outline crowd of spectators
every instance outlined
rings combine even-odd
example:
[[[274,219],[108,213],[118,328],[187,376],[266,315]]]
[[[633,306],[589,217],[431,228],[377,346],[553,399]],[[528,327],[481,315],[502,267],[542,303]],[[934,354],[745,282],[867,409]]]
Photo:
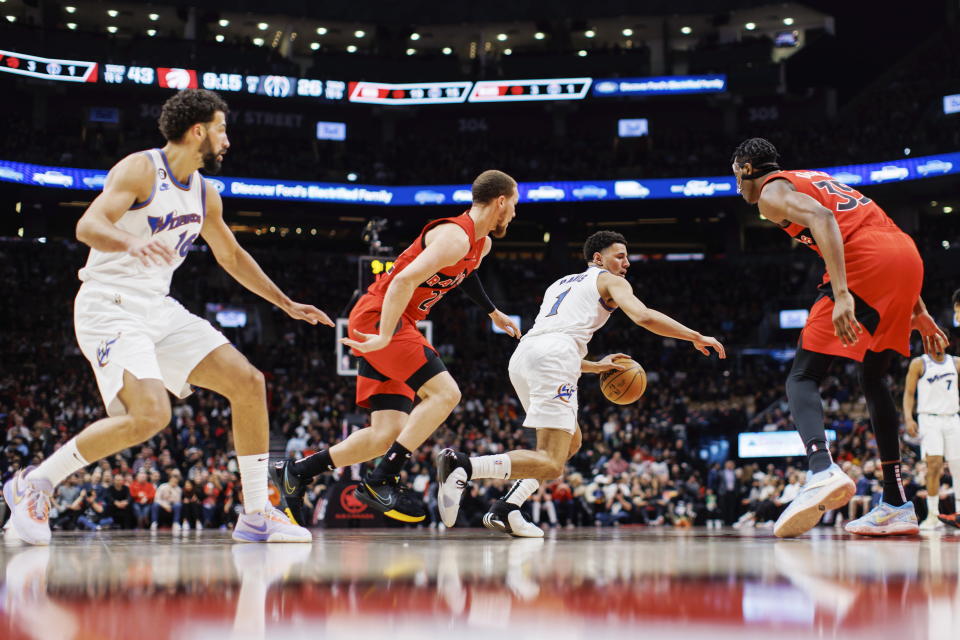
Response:
[[[614,351],[630,353],[646,367],[650,383],[646,395],[632,406],[615,406],[604,400],[592,375],[585,375],[580,385],[580,419],[584,443],[558,481],[546,485],[530,501],[530,516],[544,525],[759,525],[773,520],[802,483],[804,460],[772,460],[770,464],[736,458],[736,435],[742,431],[792,430],[783,384],[789,362],[743,352],[749,347],[788,348],[796,333],[771,333],[759,344],[758,326],[786,282],[800,286],[806,278],[810,262],[751,256],[686,263],[651,262],[633,267],[629,276],[642,300],[727,344],[729,360],[706,359],[684,343],[649,334],[617,313],[591,343],[591,359]],[[0,451],[0,474],[4,480],[24,465],[35,464],[104,411],[93,377],[74,343],[71,308],[78,283],[73,276],[86,256],[84,248],[70,241],[0,241],[0,290],[11,303],[0,309]],[[230,429],[230,409],[224,398],[199,389],[187,399],[174,401],[172,423],[148,442],[89,466],[56,489],[53,517],[54,527],[85,529],[124,527],[190,529],[231,527],[242,499]],[[368,419],[353,406],[353,379],[336,375],[333,331],[294,322],[234,284],[201,248],[196,249],[175,276],[172,294],[201,316],[208,301],[246,306],[257,330],[224,330],[267,378],[273,454],[277,457],[302,455],[332,445]],[[435,343],[463,393],[463,400],[434,436],[415,453],[403,476],[423,496],[437,525],[433,457],[445,445],[473,454],[496,453],[531,444],[531,433],[521,427],[522,411],[505,375],[512,339],[489,332],[489,323],[478,308],[451,300],[434,309]],[[858,497],[850,508],[861,510],[878,497],[876,451],[853,366],[837,365],[823,387],[827,426],[838,431],[833,454],[858,481]],[[356,270],[342,268],[345,256],[319,254],[295,247],[253,249],[254,257],[292,297],[319,305],[335,315],[351,296]],[[582,268],[573,257],[563,265],[524,260],[493,259],[484,265],[484,277],[502,309],[519,315],[529,328],[546,285],[557,275]],[[473,482],[461,511],[463,524],[477,525],[490,502],[506,489],[505,482]],[[320,526],[333,481],[364,470],[348,469],[319,477],[308,491],[303,521]],[[925,497],[916,441],[906,440],[904,477],[910,497]],[[945,307],[951,283],[945,278],[929,281],[925,295],[931,308]],[[890,375],[893,393],[900,397],[906,360]],[[952,510],[946,489],[941,512]],[[731,287],[738,281],[750,281],[751,287]]]

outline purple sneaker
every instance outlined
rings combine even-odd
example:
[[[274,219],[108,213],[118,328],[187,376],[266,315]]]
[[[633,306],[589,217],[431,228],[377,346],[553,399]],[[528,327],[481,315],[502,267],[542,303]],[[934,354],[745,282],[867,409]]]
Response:
[[[312,535],[308,530],[292,523],[288,517],[276,508],[268,506],[266,510],[260,513],[244,514],[239,517],[232,536],[235,541],[242,542],[294,542],[299,543],[312,542]]]
[[[3,487],[4,499],[11,511],[11,516],[8,525],[16,536],[24,542],[34,545],[49,545],[51,537],[51,531],[49,523],[49,513],[53,486],[47,479],[32,481],[25,477],[36,467],[31,466],[16,473]]]

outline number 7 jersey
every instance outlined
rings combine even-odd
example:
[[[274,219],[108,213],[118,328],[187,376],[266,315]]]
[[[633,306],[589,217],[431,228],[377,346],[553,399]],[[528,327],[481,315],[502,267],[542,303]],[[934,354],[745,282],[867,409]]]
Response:
[[[811,170],[786,170],[769,174],[763,177],[762,188],[772,181],[782,179],[791,183],[797,191],[811,197],[834,214],[845,246],[857,231],[865,227],[890,227],[897,230],[896,225],[876,202],[824,172]],[[816,243],[810,230],[797,223],[791,223],[783,229],[798,241],[812,249],[822,257],[822,253]]]
[[[125,252],[107,252],[91,249],[86,265],[79,271],[79,278],[84,282],[93,281],[146,293],[164,296],[168,295],[173,272],[182,264],[190,248],[199,236],[204,222],[206,189],[205,180],[198,171],[192,173],[185,184],[178,182],[170,170],[169,163],[162,149],[151,149],[143,152],[152,160],[154,174],[153,187],[149,199],[133,206],[115,223],[118,228],[144,240],[159,238],[174,251],[173,264],[144,266],[141,261]]]
[[[575,341],[582,357],[587,354],[587,345],[595,332],[605,324],[616,307],[607,306],[600,295],[597,281],[600,274],[607,271],[591,264],[585,272],[564,276],[549,286],[544,295],[544,299],[532,329],[528,331],[524,339],[538,335],[553,334],[567,335]]]

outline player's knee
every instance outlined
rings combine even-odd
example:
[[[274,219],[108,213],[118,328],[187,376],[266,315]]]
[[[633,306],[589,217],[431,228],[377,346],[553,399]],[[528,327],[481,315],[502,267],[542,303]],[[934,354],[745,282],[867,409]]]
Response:
[[[564,473],[565,461],[555,460],[545,455],[539,466],[539,480],[542,482],[546,482],[551,481],[559,477]]]
[[[457,384],[451,381],[450,383],[445,385],[436,391],[431,395],[438,401],[452,410],[455,407],[459,404],[462,396],[461,392]]]
[[[132,440],[143,441],[151,437],[166,427],[171,422],[171,410],[169,402],[164,398],[150,398],[144,400],[140,405],[132,410],[129,415],[131,419],[129,426]]]
[[[247,397],[252,394],[263,394],[265,387],[265,378],[262,372],[258,369],[249,364],[242,372],[238,374],[235,380],[235,392],[243,397]]]

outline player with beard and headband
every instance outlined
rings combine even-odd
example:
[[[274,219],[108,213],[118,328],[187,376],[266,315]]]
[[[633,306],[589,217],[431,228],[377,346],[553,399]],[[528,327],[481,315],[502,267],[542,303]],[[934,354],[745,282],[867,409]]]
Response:
[[[919,532],[913,503],[906,501],[900,475],[899,421],[893,400],[884,379],[897,352],[908,358],[911,330],[917,330],[922,336],[926,353],[940,360],[948,340],[927,311],[920,294],[923,280],[923,263],[912,239],[902,231],[873,200],[819,170],[781,170],[775,146],[763,138],[750,138],[739,145],[732,156],[732,169],[744,201],[758,205],[760,214],[822,257],[827,270],[802,332],[786,388],[790,410],[808,454],[808,475],[806,483],[775,523],[774,532],[778,537],[798,536],[816,525],[824,511],[843,507],[855,493],[855,483],[833,462],[826,441],[820,385],[833,361],[840,357],[858,362],[859,376],[880,455],[883,475],[883,498],[879,505],[864,516],[845,525],[847,532],[863,535],[901,535]]]
[[[595,332],[602,328],[618,307],[636,324],[656,334],[690,342],[705,356],[713,349],[724,359],[726,351],[717,340],[688,328],[666,315],[645,306],[636,296],[626,274],[630,264],[625,239],[619,232],[599,231],[587,238],[583,248],[586,270],[560,278],[548,287],[534,325],[518,345],[509,362],[509,377],[526,413],[523,426],[536,429],[536,450],[516,450],[501,454],[471,457],[448,448],[441,451],[437,460],[439,512],[446,527],[455,526],[463,493],[470,479],[516,479],[510,490],[492,506],[482,520],[485,527],[519,537],[543,537],[543,530],[523,518],[519,508],[527,498],[538,490],[540,484],[562,476],[565,464],[580,448],[582,436],[577,420],[578,406],[577,386],[581,373],[596,373],[625,368],[615,361],[624,354],[610,354],[596,362],[585,360],[588,344]]]
[[[43,545],[50,542],[49,512],[52,489],[75,471],[153,437],[170,423],[171,407],[167,392],[186,398],[193,385],[211,390],[230,400],[234,441],[244,496],[244,510],[233,531],[234,540],[244,542],[310,542],[311,532],[294,524],[268,502],[268,420],[264,376],[207,321],[192,314],[168,295],[173,272],[182,264],[197,237],[205,239],[218,263],[240,284],[285,311],[293,319],[334,326],[326,314],[312,306],[291,301],[238,243],[224,220],[220,195],[197,170],[217,171],[230,145],[226,131],[227,104],[213,91],[187,89],[165,101],[158,123],[167,145],[126,156],[110,170],[102,193],[91,203],[77,224],[76,239],[91,247],[87,263],[78,275],[82,283],[74,305],[75,329],[79,347],[92,366],[108,416],[89,425],[39,465],[22,470],[4,485],[4,498],[13,511],[8,525],[24,542]]]
[[[399,475],[405,461],[444,421],[460,400],[460,390],[435,350],[416,327],[417,321],[425,319],[434,305],[457,286],[488,313],[495,325],[517,339],[521,335],[518,327],[489,300],[475,271],[493,246],[490,237],[503,238],[515,212],[518,194],[516,181],[501,171],[487,170],[478,176],[472,186],[472,208],[459,216],[429,222],[413,243],[397,258],[390,272],[376,280],[351,310],[348,323],[349,337],[342,340],[359,359],[356,395],[358,405],[371,410],[370,427],[356,431],[340,443],[298,461],[288,460],[271,467],[272,476],[291,517],[298,518],[306,483],[319,474],[384,456],[378,466],[364,478],[355,492],[358,499],[395,520],[420,523],[426,516],[422,501],[399,483]],[[414,408],[413,401],[418,395],[421,401]]]

